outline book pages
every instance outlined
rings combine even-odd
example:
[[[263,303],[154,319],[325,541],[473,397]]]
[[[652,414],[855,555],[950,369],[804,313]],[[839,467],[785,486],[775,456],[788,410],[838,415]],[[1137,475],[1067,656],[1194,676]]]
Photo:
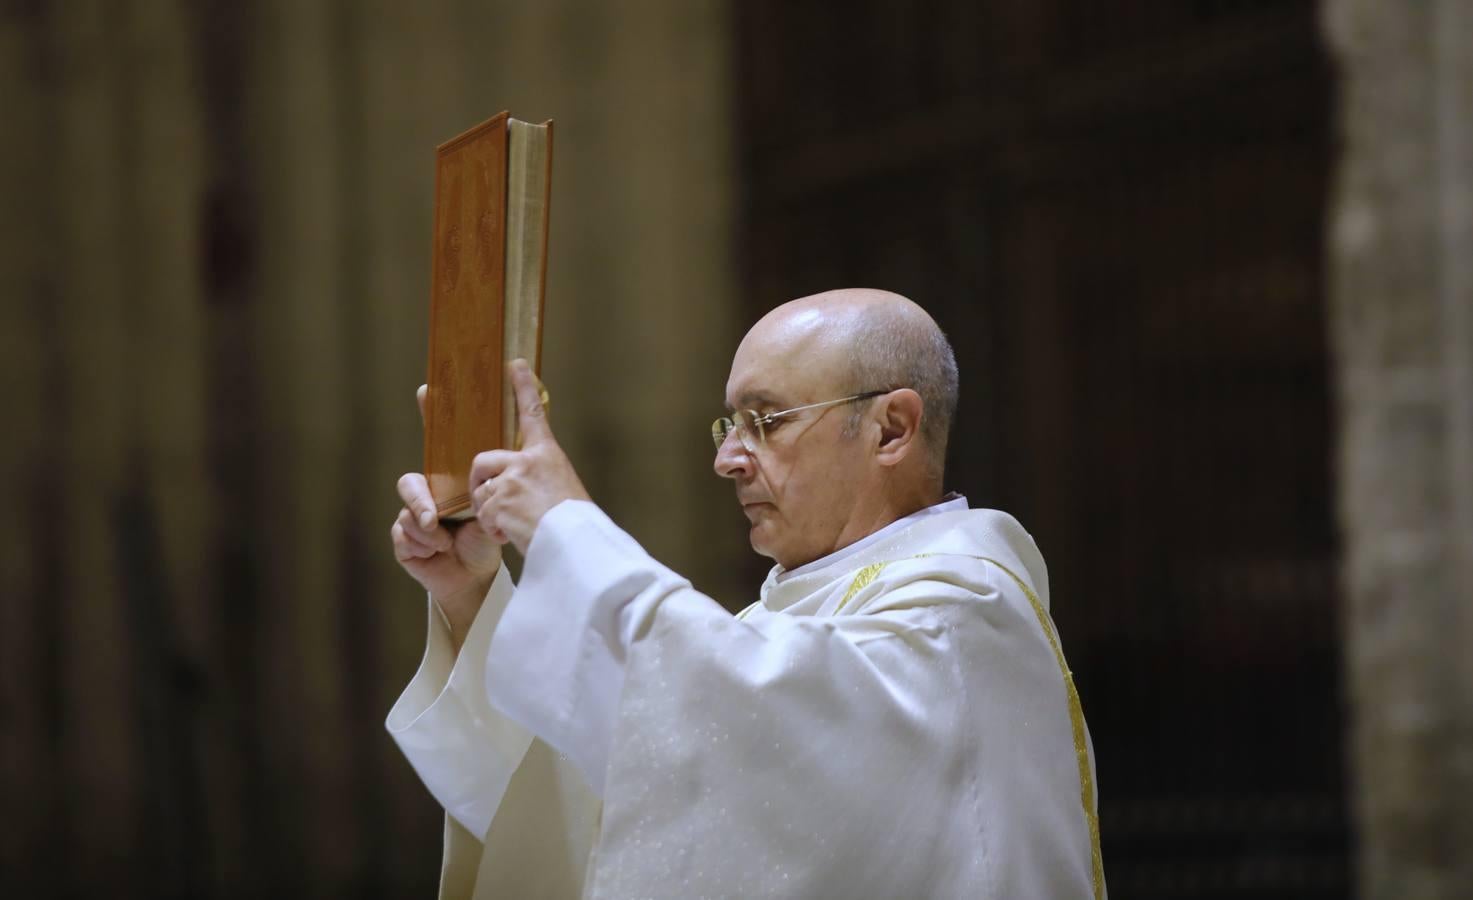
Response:
[[[541,319],[545,274],[549,158],[552,123],[532,124],[513,119],[509,122],[506,244],[505,299],[503,310],[504,362],[524,357],[536,372],[539,368]],[[511,380],[504,379],[502,408],[504,446],[519,448],[521,443],[517,425],[517,407]]]

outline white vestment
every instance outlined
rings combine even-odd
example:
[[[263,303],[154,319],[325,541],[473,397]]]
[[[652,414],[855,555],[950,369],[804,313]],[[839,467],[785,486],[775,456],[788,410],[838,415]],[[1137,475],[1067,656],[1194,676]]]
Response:
[[[653,559],[591,503],[567,500],[544,516],[529,547],[520,586],[499,574],[455,661],[444,624],[432,610],[424,664],[390,713],[386,725],[447,814],[441,897],[575,898],[1078,898],[1103,897],[1092,752],[1082,712],[1049,616],[1046,567],[1032,540],[1011,516],[957,501],[926,509],[822,560],[766,578],[759,602],[735,617]]]

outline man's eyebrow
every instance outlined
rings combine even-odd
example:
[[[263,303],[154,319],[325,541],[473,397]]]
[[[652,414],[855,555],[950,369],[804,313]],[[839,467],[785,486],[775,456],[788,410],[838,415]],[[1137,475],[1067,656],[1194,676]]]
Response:
[[[763,406],[772,406],[776,405],[775,398],[766,392],[758,390],[759,391],[746,391],[738,397],[738,402],[745,408],[751,408]],[[729,405],[728,410],[733,409]]]

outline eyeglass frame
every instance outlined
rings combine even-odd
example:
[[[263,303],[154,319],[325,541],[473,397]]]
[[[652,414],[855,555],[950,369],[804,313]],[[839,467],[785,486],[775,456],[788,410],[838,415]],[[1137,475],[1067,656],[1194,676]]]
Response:
[[[732,432],[738,432],[738,441],[749,454],[756,450],[746,442],[739,431],[739,423],[735,416],[751,415],[751,426],[757,428],[758,442],[762,447],[766,445],[765,430],[767,426],[780,419],[802,411],[831,407],[847,403],[865,400],[891,393],[898,389],[885,389],[862,392],[851,396],[799,406],[784,410],[758,415],[755,410],[734,410],[731,414],[719,417],[712,422],[711,431],[713,442],[718,452]],[[723,423],[730,423],[731,428],[723,428]]]

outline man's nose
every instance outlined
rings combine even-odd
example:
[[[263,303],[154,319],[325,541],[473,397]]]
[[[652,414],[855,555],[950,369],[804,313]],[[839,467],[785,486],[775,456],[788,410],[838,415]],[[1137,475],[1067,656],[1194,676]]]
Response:
[[[718,476],[733,479],[749,477],[753,474],[753,460],[733,428],[724,439],[718,448],[712,468]]]

